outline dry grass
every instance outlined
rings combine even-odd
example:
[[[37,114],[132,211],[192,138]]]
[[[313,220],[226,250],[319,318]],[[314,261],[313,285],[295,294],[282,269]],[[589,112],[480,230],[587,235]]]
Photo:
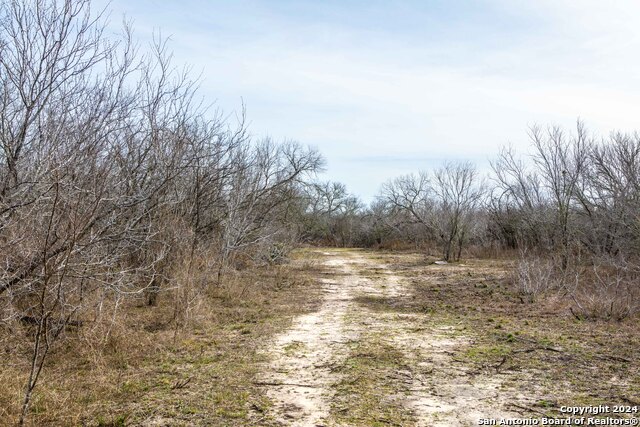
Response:
[[[406,368],[404,356],[397,348],[385,342],[384,337],[374,334],[370,334],[350,344],[350,351],[347,357],[335,370],[341,375],[341,381],[334,385],[335,394],[332,404],[331,413],[332,419],[339,425],[357,425],[377,427],[390,426],[410,425],[414,422],[403,406],[403,402],[405,390],[400,388],[397,380],[398,372]]]
[[[253,383],[265,355],[257,350],[274,334],[286,328],[291,318],[314,308],[319,294],[314,280],[327,274],[310,251],[297,251],[290,266],[252,269],[230,273],[218,288],[212,284],[204,297],[176,322],[174,294],[161,295],[158,306],[150,307],[132,302],[121,307],[116,324],[87,325],[69,332],[63,344],[55,348],[42,376],[28,420],[32,426],[207,425],[270,425],[263,415],[271,404],[263,389]],[[570,313],[567,301],[542,292],[532,304],[523,299],[511,283],[512,261],[470,259],[457,264],[433,265],[433,259],[417,253],[360,252],[387,266],[411,285],[413,293],[394,297],[359,297],[355,301],[373,310],[424,314],[428,324],[447,326],[467,338],[452,357],[469,368],[469,374],[498,375],[503,384],[527,397],[534,387],[542,398],[528,414],[556,413],[560,405],[639,404],[640,388],[640,327],[637,317],[620,322],[580,321]],[[392,386],[386,373],[397,369],[403,357],[377,339],[366,339],[354,346],[341,371],[344,381],[336,385],[337,396],[332,408],[333,417],[347,423],[407,422],[397,401],[388,399]],[[3,354],[3,367],[0,371],[0,425],[14,425],[18,416],[27,367],[29,349],[24,328],[14,324],[14,331],[0,330],[0,350]],[[367,273],[374,278],[380,274],[375,268]]]
[[[621,322],[577,320],[570,312],[570,302],[554,293],[541,293],[534,303],[528,303],[514,287],[511,279],[513,262],[502,260],[465,260],[459,264],[433,265],[423,255],[378,252],[370,255],[388,266],[412,284],[415,294],[411,297],[401,297],[386,301],[365,301],[371,308],[428,314],[431,323],[453,326],[460,334],[470,338],[470,344],[457,349],[455,357],[459,362],[473,367],[472,372],[495,375],[507,381],[506,386],[520,390],[524,396],[529,395],[532,387],[538,387],[545,397],[540,403],[543,411],[553,413],[562,405],[640,404],[640,365],[638,358],[640,347],[640,324],[636,315]],[[541,412],[541,408],[532,408],[531,413]]]
[[[307,271],[314,268],[314,261],[305,259],[304,254],[297,256],[291,266],[261,268],[229,273],[220,286],[210,285],[198,304],[190,309],[188,319],[182,316],[178,326],[175,309],[176,295],[162,293],[155,308],[132,302],[120,307],[116,322],[112,324],[86,325],[76,331],[70,330],[65,340],[52,352],[37,390],[27,423],[34,426],[87,425],[92,426],[145,425],[248,425],[251,409],[269,404],[262,391],[253,385],[253,377],[261,360],[257,347],[265,338],[285,327],[293,316],[314,308],[315,287]],[[4,367],[0,372],[0,425],[15,425],[20,407],[22,392],[26,379],[29,348],[24,329],[0,331]],[[103,338],[108,327],[108,339]]]

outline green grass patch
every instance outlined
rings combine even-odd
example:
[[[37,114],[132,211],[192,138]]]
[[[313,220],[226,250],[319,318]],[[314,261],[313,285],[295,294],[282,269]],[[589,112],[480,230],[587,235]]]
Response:
[[[364,425],[373,427],[395,425],[406,425],[412,421],[411,416],[403,406],[403,389],[405,385],[398,380],[398,371],[407,370],[402,352],[385,342],[380,335],[370,335],[352,344],[349,355],[338,369],[342,377],[341,381],[334,386],[336,394],[331,406],[331,417],[339,425]]]

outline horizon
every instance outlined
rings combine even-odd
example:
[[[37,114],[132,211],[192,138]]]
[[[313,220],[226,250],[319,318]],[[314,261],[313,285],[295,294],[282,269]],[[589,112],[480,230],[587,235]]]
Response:
[[[174,66],[191,65],[194,77],[201,73],[201,95],[230,117],[246,105],[250,132],[257,137],[269,136],[279,141],[292,140],[318,148],[327,161],[326,173],[319,178],[342,182],[365,203],[371,202],[383,182],[402,174],[430,169],[446,161],[471,161],[484,173],[501,146],[512,145],[522,152],[528,145],[527,131],[531,125],[558,125],[571,131],[579,117],[590,131],[603,136],[614,130],[633,131],[639,110],[636,101],[640,96],[639,61],[634,53],[640,45],[640,4],[632,2],[601,3],[560,1],[522,2],[493,1],[465,2],[374,2],[246,1],[230,3],[195,0],[156,4],[146,0],[134,2],[99,0],[94,7],[105,8],[111,17],[110,30],[117,31],[123,17],[133,21],[134,33],[144,46],[155,32],[170,38],[169,48],[175,53]]]

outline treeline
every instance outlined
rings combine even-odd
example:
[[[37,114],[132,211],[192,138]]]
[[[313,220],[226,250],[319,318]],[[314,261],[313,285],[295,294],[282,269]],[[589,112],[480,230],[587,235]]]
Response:
[[[332,206],[345,206],[332,213],[327,208],[316,223],[329,225],[324,227],[337,244],[389,248],[408,246],[420,248],[446,261],[458,261],[465,253],[503,255],[518,259],[514,269],[514,284],[524,301],[533,301],[539,294],[551,291],[570,303],[570,309],[577,318],[623,319],[639,312],[640,302],[640,134],[611,133],[606,139],[592,136],[579,121],[575,130],[568,133],[557,127],[543,128],[535,127],[530,130],[531,151],[522,157],[509,148],[503,148],[492,163],[492,172],[483,177],[470,162],[449,163],[431,172],[424,171],[399,177],[384,184],[372,206],[350,209],[346,206],[359,206],[357,201],[335,186],[331,196],[322,195],[319,200],[332,200]]]
[[[157,38],[149,50],[142,54],[127,26],[119,38],[105,37],[107,23],[103,15],[90,12],[90,0],[14,0],[0,3],[0,319],[3,334],[15,334],[18,340],[24,327],[31,342],[29,373],[24,398],[21,424],[27,414],[32,394],[51,348],[65,335],[68,326],[113,321],[121,304],[140,300],[155,306],[160,295],[170,295],[175,306],[175,322],[179,322],[190,302],[205,289],[224,280],[225,270],[237,263],[279,263],[298,237],[295,226],[305,209],[305,190],[324,161],[317,151],[294,142],[277,143],[269,139],[255,139],[248,133],[243,112],[231,120],[203,105],[187,69],[175,68],[165,41]]]
[[[295,143],[253,138],[247,129],[244,112],[228,117],[204,104],[188,69],[174,66],[165,40],[155,39],[150,49],[140,49],[126,24],[120,37],[105,36],[108,21],[102,14],[90,12],[90,0],[9,0],[0,5],[0,334],[29,340],[29,366],[22,411],[23,422],[48,354],[71,326],[114,322],[123,303],[154,305],[166,297],[174,308],[173,323],[181,326],[191,303],[225,281],[225,274],[237,268],[282,263],[298,243],[378,247],[406,245],[433,250],[446,261],[457,261],[471,250],[512,251],[520,255],[514,281],[528,300],[551,288],[572,299],[577,317],[625,318],[637,311],[640,228],[640,136],[613,133],[607,140],[597,141],[580,125],[571,136],[558,129],[532,129],[533,155],[520,159],[508,148],[497,157],[492,178],[482,178],[471,163],[449,163],[434,171],[402,176],[383,185],[378,200],[366,207],[341,184],[316,180],[325,162],[317,150]]]

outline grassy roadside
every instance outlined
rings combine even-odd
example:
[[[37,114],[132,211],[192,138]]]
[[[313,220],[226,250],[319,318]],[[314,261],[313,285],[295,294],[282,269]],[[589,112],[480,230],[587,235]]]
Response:
[[[56,349],[44,371],[28,422],[35,426],[85,425],[90,426],[161,425],[183,426],[206,425],[242,426],[250,424],[254,414],[269,405],[263,390],[253,384],[254,377],[264,357],[258,350],[269,337],[286,327],[294,316],[313,309],[317,297],[315,282],[311,275],[316,265],[307,252],[295,252],[291,265],[247,270],[233,273],[225,281],[224,286],[210,288],[186,327],[177,330],[172,323],[173,309],[168,298],[160,297],[158,307],[134,306],[121,307],[118,323],[111,328],[108,340],[100,340],[81,329],[67,339],[64,345]],[[20,395],[25,379],[25,346],[12,350],[4,348],[6,356],[0,375],[0,425],[15,425],[19,409]]]
[[[560,302],[549,296],[534,303],[523,303],[509,283],[507,262],[492,260],[469,260],[459,264],[431,265],[419,254],[357,251],[377,264],[357,272],[372,281],[381,293],[357,296],[354,301],[365,312],[350,313],[349,323],[369,320],[360,316],[379,312],[376,328],[364,329],[358,341],[348,343],[347,357],[332,368],[338,374],[330,409],[331,425],[412,425],[414,420],[404,401],[409,384],[402,373],[416,374],[415,362],[381,320],[398,321],[409,335],[403,339],[434,339],[434,329],[445,338],[461,337],[461,345],[447,349],[446,362],[472,378],[496,380],[508,396],[519,396],[516,400],[499,403],[503,409],[533,416],[557,414],[560,405],[637,404],[640,393],[640,371],[638,360],[640,329],[636,318],[623,322],[577,321]],[[318,266],[319,251],[297,250],[290,265],[242,271],[227,277],[224,287],[212,287],[186,327],[176,331],[171,322],[172,310],[168,298],[160,298],[158,307],[123,306],[122,319],[102,343],[81,329],[54,353],[37,394],[29,421],[33,426],[122,426],[275,425],[268,416],[270,404],[265,388],[253,383],[267,356],[258,350],[274,335],[288,327],[292,318],[316,308],[320,290],[316,279],[333,273]],[[0,376],[0,425],[14,425],[24,382],[24,347],[11,349],[1,340],[0,347],[6,356]],[[398,294],[385,292],[386,278],[381,263],[402,279],[410,291]],[[436,387],[448,380],[446,370],[436,370],[427,383]],[[286,351],[294,353],[306,351],[301,343],[295,342]],[[535,393],[535,401],[526,398]]]
[[[536,401],[512,402],[511,410],[532,415],[557,414],[561,405],[640,404],[640,365],[638,358],[640,347],[640,325],[637,319],[628,319],[624,322],[582,321],[575,319],[563,303],[549,294],[534,303],[524,303],[509,283],[509,262],[493,260],[466,260],[460,264],[430,265],[418,254],[370,253],[376,261],[387,264],[398,276],[403,276],[413,289],[413,296],[385,302],[385,306],[400,312],[426,314],[429,324],[446,327],[454,334],[466,337],[467,344],[455,350],[454,360],[468,367],[471,374],[498,377],[504,386],[526,397],[534,390],[544,397]]]

